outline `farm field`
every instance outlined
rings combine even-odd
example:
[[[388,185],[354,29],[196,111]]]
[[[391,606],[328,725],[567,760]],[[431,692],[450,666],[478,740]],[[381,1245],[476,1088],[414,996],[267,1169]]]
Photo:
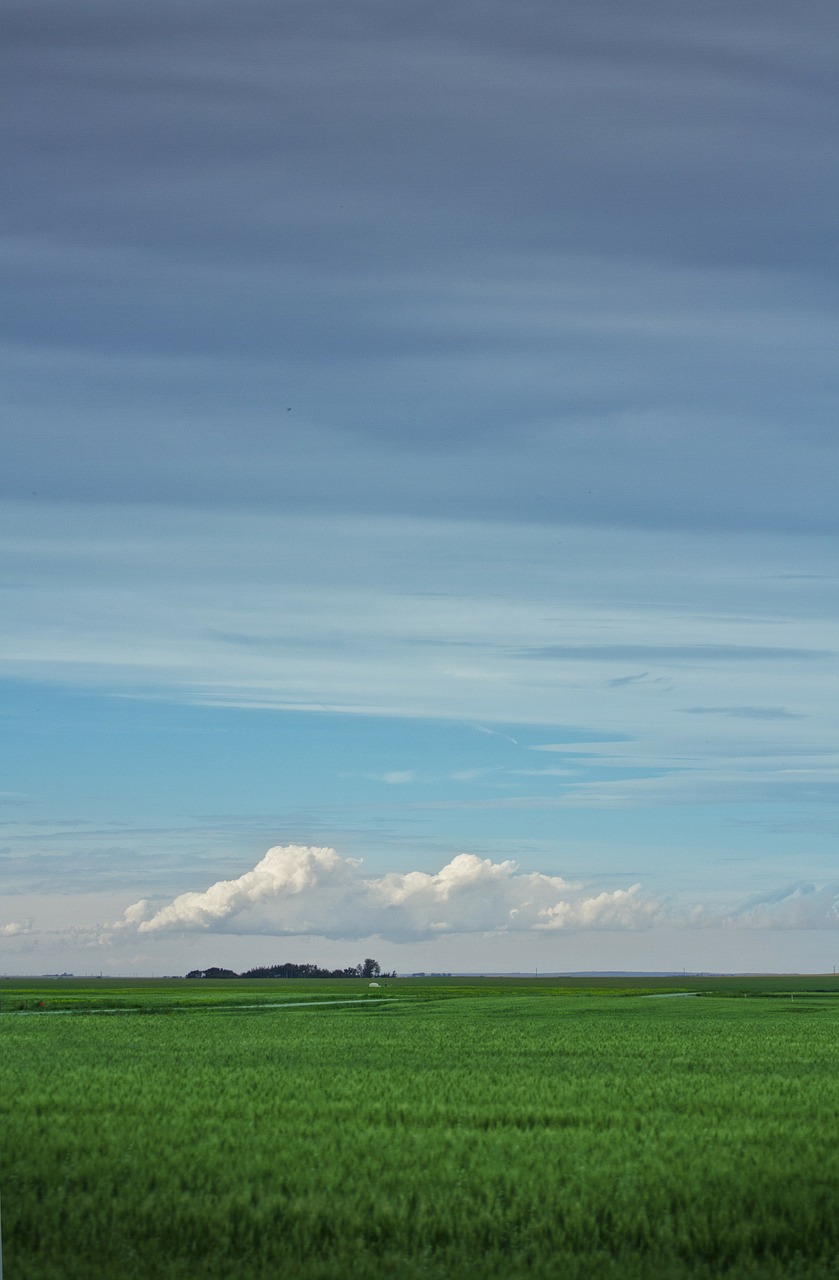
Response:
[[[274,1277],[326,1280],[520,1278],[839,1277],[839,981],[828,979],[396,979],[372,992],[364,981],[0,981],[0,1196],[5,1280]],[[698,992],[693,998],[645,998],[680,991]]]

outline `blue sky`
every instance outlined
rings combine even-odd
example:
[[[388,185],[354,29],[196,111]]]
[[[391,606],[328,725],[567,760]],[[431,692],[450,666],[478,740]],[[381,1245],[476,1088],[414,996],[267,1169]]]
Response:
[[[837,336],[835,12],[825,3],[739,5],[654,2],[396,4],[350,0],[136,3],[12,3],[2,59],[4,149],[12,194],[0,212],[2,435],[0,466],[0,744],[0,972],[162,972],[289,959],[347,963],[369,953],[395,969],[832,969],[837,959]]]

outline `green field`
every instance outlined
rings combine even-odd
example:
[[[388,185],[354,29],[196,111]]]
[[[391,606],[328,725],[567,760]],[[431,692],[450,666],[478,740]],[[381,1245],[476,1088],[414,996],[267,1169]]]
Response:
[[[337,1280],[581,1277],[839,1277],[839,981],[828,979],[393,980],[372,991],[365,982],[0,981],[0,1193],[5,1280],[274,1277]],[[645,998],[652,991],[695,991],[695,998]]]

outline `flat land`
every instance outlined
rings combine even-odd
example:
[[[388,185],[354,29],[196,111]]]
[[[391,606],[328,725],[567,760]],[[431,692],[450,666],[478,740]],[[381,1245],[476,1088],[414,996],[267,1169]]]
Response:
[[[839,1278],[839,978],[396,980],[371,990],[364,981],[0,981],[0,1193],[6,1280],[278,1278],[297,1280],[503,1280],[598,1277],[677,1280],[681,1277]],[[690,991],[694,998],[647,998]]]

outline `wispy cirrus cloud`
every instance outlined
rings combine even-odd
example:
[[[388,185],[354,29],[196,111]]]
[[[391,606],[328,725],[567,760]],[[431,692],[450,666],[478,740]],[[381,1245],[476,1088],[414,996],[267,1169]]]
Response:
[[[685,714],[714,716],[719,715],[737,719],[772,720],[798,719],[803,718],[799,713],[795,713],[783,707],[735,706],[697,706],[683,708]]]
[[[654,661],[663,666],[700,663],[752,663],[760,661],[815,661],[836,656],[829,650],[765,645],[717,644],[596,644],[586,645],[555,644],[522,650],[516,656],[523,658],[577,662]],[[615,687],[619,683],[634,683],[644,677],[632,677],[611,682]]]

